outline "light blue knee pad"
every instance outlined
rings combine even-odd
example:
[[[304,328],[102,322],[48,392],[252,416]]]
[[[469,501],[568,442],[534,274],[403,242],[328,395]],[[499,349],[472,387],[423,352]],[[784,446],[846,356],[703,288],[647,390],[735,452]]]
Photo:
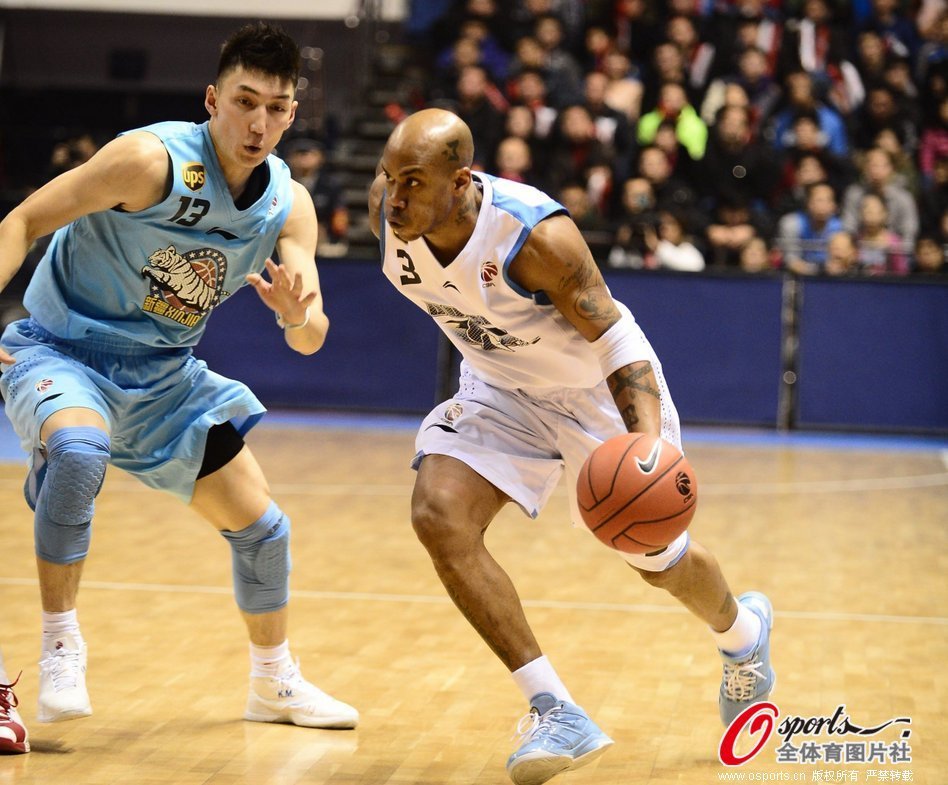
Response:
[[[289,574],[291,566],[289,549],[290,521],[275,503],[273,501],[263,516],[243,530],[220,532],[231,544],[235,597],[239,608],[245,612],[256,614],[275,611],[285,606],[289,598]]]
[[[46,465],[34,469],[39,490],[35,498],[34,535],[36,554],[43,560],[57,564],[70,564],[84,559],[88,553],[95,499],[101,489],[109,459],[109,436],[102,430],[92,427],[68,427],[55,431],[46,443]]]

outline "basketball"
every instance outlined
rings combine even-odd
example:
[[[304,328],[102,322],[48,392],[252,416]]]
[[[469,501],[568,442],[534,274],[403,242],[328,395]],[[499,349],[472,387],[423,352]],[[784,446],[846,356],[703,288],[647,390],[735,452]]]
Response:
[[[689,526],[696,508],[697,486],[694,470],[680,450],[663,439],[640,433],[627,433],[607,440],[593,451],[583,464],[577,483],[577,500],[584,523],[607,546],[626,553],[643,554],[659,550],[673,541]]]

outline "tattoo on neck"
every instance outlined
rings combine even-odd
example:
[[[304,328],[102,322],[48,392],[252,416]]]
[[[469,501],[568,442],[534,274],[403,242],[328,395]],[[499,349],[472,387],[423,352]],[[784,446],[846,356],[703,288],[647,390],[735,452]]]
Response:
[[[456,215],[455,220],[456,224],[461,224],[465,222],[468,216],[472,211],[472,206],[469,199],[465,199],[459,206]]]

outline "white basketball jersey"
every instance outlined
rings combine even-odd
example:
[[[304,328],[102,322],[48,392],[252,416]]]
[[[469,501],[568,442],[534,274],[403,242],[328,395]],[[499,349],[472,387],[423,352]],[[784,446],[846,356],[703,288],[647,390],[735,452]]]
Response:
[[[493,386],[509,389],[591,388],[603,380],[601,368],[589,344],[542,293],[527,292],[508,277],[508,268],[534,227],[546,217],[567,211],[545,194],[529,186],[477,172],[471,174],[483,190],[483,197],[473,234],[459,255],[443,267],[430,251],[424,237],[407,243],[397,239],[388,223],[382,219],[383,272],[399,291],[431,316],[460,352],[475,374]],[[645,337],[641,334],[642,360],[650,360],[657,366],[657,360]],[[626,313],[625,305],[616,303]]]

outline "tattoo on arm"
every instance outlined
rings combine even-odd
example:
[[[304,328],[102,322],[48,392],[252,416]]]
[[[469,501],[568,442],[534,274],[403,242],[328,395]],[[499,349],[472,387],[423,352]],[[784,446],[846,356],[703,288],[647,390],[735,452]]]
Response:
[[[616,313],[612,298],[594,286],[580,292],[575,302],[576,312],[585,319],[589,321],[595,321],[606,319]]]
[[[641,421],[640,409],[647,401],[642,398],[643,394],[649,396],[660,402],[660,392],[651,382],[652,369],[650,363],[644,363],[637,366],[624,366],[618,369],[608,377],[607,382],[610,391],[616,403],[624,423],[629,431],[634,431]]]
[[[595,321],[608,318],[615,314],[615,308],[612,299],[604,287],[594,263],[590,258],[572,269],[560,279],[560,289],[573,290],[577,292],[573,305],[575,312],[586,321]]]

